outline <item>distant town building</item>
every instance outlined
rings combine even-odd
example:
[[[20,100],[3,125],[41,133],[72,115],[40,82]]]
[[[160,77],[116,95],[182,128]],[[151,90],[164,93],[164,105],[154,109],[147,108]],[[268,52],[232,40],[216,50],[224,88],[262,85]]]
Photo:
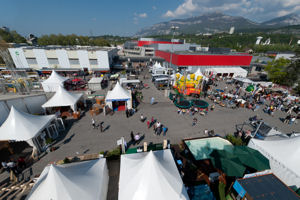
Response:
[[[275,60],[276,60],[280,58],[282,58],[290,60],[296,55],[294,52],[280,52],[276,54]]]
[[[259,38],[258,36],[255,44],[258,45],[259,45],[263,37],[259,36]]]
[[[36,44],[37,46],[37,37],[32,34],[29,34],[28,38],[27,39],[27,43],[35,46]]]
[[[184,40],[178,39],[171,39],[173,40],[167,39],[151,38],[140,38],[138,41],[137,45],[140,46],[142,46],[154,44],[184,44],[185,42]]]
[[[230,35],[234,33],[235,29],[235,27],[231,27],[229,33]]]
[[[1,28],[3,31],[10,32],[10,29],[8,27],[2,26]]]
[[[114,59],[117,55],[117,48],[104,47],[76,46],[55,46],[37,47],[27,46],[26,47],[12,48],[8,48],[16,68],[30,68],[38,70],[47,68],[52,69],[63,69],[67,70],[76,69],[84,70],[103,71],[109,71]]]

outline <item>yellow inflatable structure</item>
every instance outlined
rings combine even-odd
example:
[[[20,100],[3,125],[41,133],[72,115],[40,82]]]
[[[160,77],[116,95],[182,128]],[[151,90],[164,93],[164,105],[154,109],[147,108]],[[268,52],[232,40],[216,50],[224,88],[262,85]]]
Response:
[[[174,88],[178,90],[179,93],[183,93],[187,95],[194,94],[200,94],[200,87],[201,81],[203,77],[203,76],[195,74],[191,74],[189,75],[189,79],[186,77],[177,73],[176,75],[176,79],[175,83]]]

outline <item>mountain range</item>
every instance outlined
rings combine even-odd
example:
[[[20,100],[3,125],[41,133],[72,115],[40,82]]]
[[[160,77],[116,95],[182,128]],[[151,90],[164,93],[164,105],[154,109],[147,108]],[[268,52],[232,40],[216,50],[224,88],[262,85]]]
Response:
[[[198,16],[182,19],[176,19],[165,22],[158,23],[151,26],[152,27],[147,27],[137,32],[136,36],[162,35],[166,35],[171,34],[171,26],[177,26],[178,28],[175,32],[186,34],[214,33],[224,32],[228,32],[231,27],[235,27],[235,31],[243,30],[243,32],[252,31],[253,29],[257,29],[261,30],[265,29],[267,30],[279,28],[294,25],[300,25],[300,16],[296,14],[290,14],[285,16],[279,17],[260,23],[253,21],[243,17],[226,15],[222,13],[218,12],[208,13]]]

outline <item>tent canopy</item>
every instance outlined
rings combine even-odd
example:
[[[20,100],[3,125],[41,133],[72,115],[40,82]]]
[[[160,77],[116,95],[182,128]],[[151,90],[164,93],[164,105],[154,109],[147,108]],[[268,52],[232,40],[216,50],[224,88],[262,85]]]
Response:
[[[112,91],[108,91],[107,95],[105,100],[108,101],[127,101],[131,99],[131,95],[129,91],[125,90],[119,83],[118,81]]]
[[[129,200],[127,199],[136,200],[163,200],[167,199],[178,200],[188,200],[189,198],[178,171],[171,152],[168,148],[167,150],[164,150],[152,152],[153,151],[148,152],[122,155],[121,158],[120,181],[119,182],[119,200]]]
[[[106,163],[106,159],[98,159],[96,160],[86,161],[78,163],[67,164],[58,166],[59,165],[51,165],[46,167],[41,174],[38,180],[27,197],[27,200],[55,199],[56,200],[95,200],[106,199],[107,194],[108,182],[108,171]]]
[[[55,117],[55,115],[46,115],[42,116],[32,115],[18,110],[12,106],[9,114],[6,120],[0,128],[0,141],[3,140],[25,141],[29,140],[33,138],[52,121]]]
[[[75,112],[76,109],[76,105],[79,100],[82,96],[84,94],[79,94],[71,93],[65,90],[63,87],[59,86],[58,90],[51,99],[49,99],[46,103],[42,105],[43,108],[54,107],[70,106]]]
[[[249,143],[248,146],[259,151],[266,157],[269,159],[271,169],[274,173],[277,176],[284,182],[288,185],[295,185],[300,188],[300,161],[299,157],[300,153],[300,136],[289,138],[288,139],[283,139],[279,137],[273,137],[274,139],[265,140],[261,140],[252,138]]]
[[[208,67],[204,69],[206,73],[208,72],[212,72],[214,74],[233,74],[233,77],[246,77],[248,72],[244,69],[240,67]]]
[[[229,141],[219,137],[211,137],[207,138],[201,138],[197,139],[185,140],[185,143],[196,160],[200,160],[209,159],[211,158],[210,155],[213,150],[225,150],[229,152],[232,152],[233,150],[233,146]]]
[[[100,84],[102,82],[103,78],[104,77],[92,77],[88,82],[88,84]]]
[[[53,92],[57,91],[57,90],[59,86],[63,86],[63,83],[67,80],[69,79],[67,78],[59,75],[54,71],[53,70],[49,78],[46,80],[42,82],[42,85],[45,92]]]
[[[203,78],[203,75],[200,69],[199,67],[195,73],[194,73],[197,79],[197,76],[202,76]]]

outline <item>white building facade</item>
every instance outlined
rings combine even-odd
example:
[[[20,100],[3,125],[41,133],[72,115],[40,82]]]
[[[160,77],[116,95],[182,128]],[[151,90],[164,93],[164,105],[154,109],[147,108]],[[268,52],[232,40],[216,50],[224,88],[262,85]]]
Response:
[[[22,47],[18,48],[8,48],[16,68],[30,68],[38,70],[47,68],[54,69],[84,69],[96,71],[109,71],[114,58],[117,54],[118,49],[107,47],[108,48],[96,47]]]

